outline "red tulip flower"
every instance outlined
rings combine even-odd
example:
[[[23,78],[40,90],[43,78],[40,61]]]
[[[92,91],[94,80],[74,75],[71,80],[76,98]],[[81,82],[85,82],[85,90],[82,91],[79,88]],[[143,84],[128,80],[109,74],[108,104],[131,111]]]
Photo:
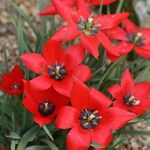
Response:
[[[40,15],[43,16],[52,15],[57,14],[57,11],[53,5],[52,4],[45,9],[40,12]],[[75,5],[76,0],[62,0],[62,3],[69,6],[70,7],[76,6]]]
[[[65,20],[69,23],[68,24],[60,28],[52,37],[53,40],[60,41],[69,41],[75,39],[79,37],[82,44],[89,52],[91,54],[96,58],[99,56],[98,47],[100,43],[112,54],[116,55],[117,57],[118,55],[114,48],[112,51],[112,45],[108,38],[104,33],[103,31],[114,28],[120,24],[123,19],[127,18],[129,14],[127,12],[118,14],[108,15],[99,15],[93,18],[84,0],[79,0],[77,1],[78,9],[79,10],[75,11],[66,5],[65,5],[59,0],[52,0],[53,4],[57,10],[58,14]]]
[[[112,130],[116,130],[122,127],[130,120],[136,117],[136,115],[132,113],[123,110],[115,107],[109,107],[112,103],[112,101],[102,93],[98,91],[95,89],[90,89],[85,85],[77,81],[76,82],[71,93],[71,102],[72,106],[66,106],[61,109],[56,119],[56,127],[61,129],[65,129],[72,128],[68,135],[67,140],[67,150],[77,150],[81,149],[84,150],[88,150],[88,148],[92,142],[99,144],[105,147],[110,143],[112,139],[112,135],[111,132]]]
[[[44,46],[42,54],[35,53],[31,53],[23,54],[21,58],[25,66],[29,69],[38,74],[40,74],[41,75],[31,80],[30,83],[32,87],[33,88],[37,90],[45,90],[53,86],[56,91],[64,95],[69,96],[73,83],[74,78],[78,78],[80,81],[84,82],[88,80],[91,76],[91,72],[88,66],[84,65],[79,65],[82,61],[84,57],[84,48],[80,45],[75,45],[70,47],[64,52],[63,48],[61,46],[59,42],[49,40]]]
[[[101,4],[104,5],[108,5],[118,0],[85,0],[86,3],[90,6],[96,6],[94,5],[100,6]],[[50,5],[39,13],[41,14],[39,15],[44,16],[57,14],[57,10],[55,9],[54,5]],[[69,6],[69,7],[73,7],[77,5],[76,4],[77,0],[63,0],[60,2],[64,2],[62,3]]]
[[[128,49],[126,49],[126,53],[133,49],[141,56],[145,58],[150,59],[150,28],[147,28],[141,29],[131,22],[130,20],[126,19],[123,22],[124,28],[125,29],[123,29],[119,27],[113,30],[109,33],[110,38],[113,39],[120,40],[124,45],[128,45]]]
[[[20,95],[23,93],[23,84],[24,74],[23,72],[18,65],[15,65],[15,66],[11,71],[10,73],[4,73],[2,76],[2,80],[0,84],[0,90],[13,96]]]
[[[121,108],[125,110],[128,110],[135,113],[139,115],[144,113],[146,110],[150,109],[150,83],[146,82],[135,83],[128,69],[127,69],[123,75],[121,79],[121,85],[118,85],[116,84],[109,87],[108,90],[112,95],[115,99],[114,106],[117,107]]]
[[[38,92],[40,91],[32,91],[32,89],[29,83],[25,81],[24,85],[24,89],[25,97],[22,102],[25,107],[32,113],[34,114],[33,120],[38,124],[41,126],[48,124],[52,122],[54,118],[62,107],[66,105],[69,101],[69,98],[62,95],[57,92],[51,86],[51,88],[44,91]]]

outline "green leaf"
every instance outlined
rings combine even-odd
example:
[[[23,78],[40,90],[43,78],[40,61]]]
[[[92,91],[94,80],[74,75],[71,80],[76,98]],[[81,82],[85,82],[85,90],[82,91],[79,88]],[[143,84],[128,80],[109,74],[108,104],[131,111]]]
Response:
[[[49,150],[49,148],[50,147],[46,146],[34,145],[36,146],[31,146],[26,148],[25,150]]]
[[[23,52],[24,54],[24,50],[27,49],[26,42],[24,40],[24,36],[23,32],[24,34],[23,30],[22,21],[21,17],[19,17],[17,29],[17,36],[18,46],[19,54],[20,56]]]
[[[57,146],[51,141],[47,139],[41,139],[40,141],[44,142],[44,143],[48,144],[49,148],[52,150],[59,150]]]
[[[8,138],[15,139],[16,140],[20,140],[22,138],[19,136],[20,135],[14,132],[12,132],[8,135],[5,136]]]
[[[10,120],[9,122],[7,118],[4,118],[0,116],[0,126],[6,129],[10,130],[11,129],[11,125]]]
[[[53,137],[49,131],[46,125],[42,126],[45,131],[52,141],[54,141]]]
[[[41,129],[37,126],[34,126],[34,127],[27,131],[23,136],[21,140],[18,145],[17,150],[24,150],[27,144],[32,141],[37,137],[37,135],[40,130]]]
[[[140,135],[146,136],[150,136],[150,131],[146,131],[132,130],[122,130],[121,133],[126,134]]]
[[[11,143],[11,150],[16,150],[16,146],[18,143],[18,141],[16,140],[12,140]]]
[[[103,146],[97,143],[93,142],[92,142],[90,146],[92,146],[94,148],[105,148]]]
[[[29,17],[26,15],[20,7],[14,4],[13,3],[13,7],[18,11],[19,15],[21,15],[29,25],[34,33],[35,33],[36,36],[40,35],[39,34],[36,29]]]

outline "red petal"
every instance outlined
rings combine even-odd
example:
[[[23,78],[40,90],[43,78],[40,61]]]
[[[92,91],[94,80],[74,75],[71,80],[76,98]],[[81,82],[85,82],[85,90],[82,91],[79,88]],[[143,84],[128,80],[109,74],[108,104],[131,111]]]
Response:
[[[81,110],[87,106],[89,101],[89,91],[88,87],[84,84],[78,81],[76,81],[74,86],[73,87],[71,91],[71,102],[74,108],[75,107],[77,109]]]
[[[45,90],[51,87],[51,86],[53,82],[53,80],[47,76],[43,75],[40,76],[35,78],[31,80],[30,81],[30,85],[33,90]]]
[[[64,107],[63,107],[58,114],[57,118],[55,122],[57,128],[64,129],[72,128],[73,126],[74,121],[76,112],[76,109],[72,107],[68,106]]]
[[[127,34],[122,28],[118,27],[113,29],[112,28],[109,32],[108,30],[108,34],[111,39],[124,40],[126,41],[126,38]]]
[[[78,35],[79,37],[79,32],[76,26],[74,25],[68,25],[64,26],[59,29],[58,30],[51,38],[53,40],[59,41],[60,42],[65,41],[69,41],[74,40]]]
[[[104,5],[108,5],[118,0],[92,0],[89,2],[91,6],[94,5],[98,5],[103,4]]]
[[[121,13],[110,15],[98,15],[96,18],[95,16],[95,21],[99,26],[101,31],[102,30],[107,29],[111,29],[117,27],[123,20],[129,16],[129,13],[127,12],[123,12],[125,13]]]
[[[90,90],[90,94],[89,105],[91,108],[103,109],[105,107],[109,107],[112,103],[112,101],[105,95],[99,91],[93,88]]]
[[[147,49],[140,47],[135,46],[134,49],[141,57],[148,59],[150,59],[150,49]]]
[[[71,76],[69,75],[67,76],[66,77],[66,78],[60,81],[57,81],[55,80],[53,85],[56,91],[61,94],[65,96],[69,96],[70,98],[70,94],[73,84],[73,80]]]
[[[23,72],[18,65],[15,65],[15,66],[12,70],[10,74],[12,77],[12,78],[17,79],[23,79],[24,77],[24,73]]]
[[[123,73],[121,80],[121,85],[122,89],[124,92],[124,94],[130,93],[133,89],[134,87],[134,80],[131,74],[130,73],[129,69],[125,69],[127,70]]]
[[[97,34],[97,37],[99,41],[109,53],[113,54],[111,55],[119,56],[119,53],[112,43],[110,41],[108,37],[102,32],[101,32]]]
[[[103,146],[104,147],[108,146],[112,140],[113,136],[109,130],[103,129],[101,128],[97,130],[93,130],[91,133],[91,138],[92,142],[94,142]]]
[[[114,62],[120,58],[120,56],[117,56],[113,55],[107,51],[106,54],[108,59],[112,61],[113,62]]]
[[[40,127],[44,125],[49,124],[52,122],[53,116],[51,115],[47,116],[43,116],[39,114],[37,116],[36,114],[33,118],[34,121],[40,125]]]
[[[26,108],[27,109],[32,113],[34,114],[38,114],[38,103],[34,100],[33,100],[28,97],[27,97],[23,99],[22,103]]]
[[[97,60],[99,55],[98,49],[99,43],[99,42],[96,37],[92,36],[94,37],[91,37],[87,36],[83,34],[80,36],[81,42],[86,49],[87,47],[87,51],[89,51],[89,53],[95,57]]]
[[[57,12],[54,6],[52,5],[49,6],[43,10],[39,13],[41,16],[45,16],[52,15],[56,14]]]
[[[70,6],[64,5],[64,3],[63,3],[59,0],[51,0],[59,15],[65,20],[70,23],[74,23],[73,19],[73,15],[76,13],[69,7]]]
[[[125,111],[119,108],[115,107],[112,107],[108,109],[106,113],[103,117],[103,122],[102,120],[101,125],[106,127],[111,130],[116,130],[121,128],[125,125],[131,120],[137,117],[138,116],[134,114],[127,111]]]
[[[122,92],[121,86],[116,84],[113,84],[115,85],[110,85],[112,86],[108,87],[107,91],[115,98],[122,98],[123,93]]]
[[[128,33],[136,33],[138,30],[139,29],[138,26],[137,26],[132,22],[128,19],[125,19],[123,22],[125,28]]]
[[[80,65],[75,68],[74,69],[74,76],[79,80],[82,82],[86,82],[87,81],[92,77],[92,73],[89,67],[85,65]]]
[[[64,54],[64,58],[65,66],[69,69],[74,67],[81,63],[83,61],[85,54],[85,50],[83,46],[79,44],[77,45],[71,46],[66,50]]]
[[[90,11],[88,9],[87,3],[85,3],[85,0],[77,0],[77,5],[78,11],[80,15],[81,16],[85,18],[88,18],[90,15]]]
[[[61,63],[62,63],[63,51],[63,49],[60,43],[56,41],[54,41],[50,39],[50,41],[49,39],[45,45],[44,44],[43,51],[43,56],[46,60],[48,63],[49,64],[53,64],[57,62],[58,64]]]
[[[89,135],[85,134],[87,133],[82,132],[82,133],[80,132],[76,129],[72,129],[69,133],[67,137],[67,150],[87,150],[90,145],[90,139]]]
[[[146,49],[150,50],[150,37],[149,39],[150,35],[150,28],[146,28],[141,30],[137,33],[141,33],[142,35],[142,41],[143,39],[142,43],[143,43],[142,47],[145,49]]]
[[[20,56],[20,57],[23,62],[23,63],[27,68],[36,73],[41,74],[41,73],[43,69],[46,65],[46,61],[44,59],[41,54],[35,53],[26,53],[28,54],[24,54]]]
[[[118,54],[119,52],[119,56],[116,56],[112,54],[109,52],[107,52],[107,56],[111,61],[115,61],[124,55],[129,53],[132,49],[133,48],[133,44],[132,44],[129,42],[123,42],[125,41],[121,42],[117,45],[115,46],[114,47],[117,52]]]
[[[117,51],[122,55],[127,54],[132,50],[133,46],[134,45],[129,42],[122,41],[124,42],[120,42],[116,47]]]
[[[135,86],[133,90],[133,93],[136,98],[140,100],[145,99],[146,99],[150,98],[150,83],[148,82],[143,82],[135,84]]]

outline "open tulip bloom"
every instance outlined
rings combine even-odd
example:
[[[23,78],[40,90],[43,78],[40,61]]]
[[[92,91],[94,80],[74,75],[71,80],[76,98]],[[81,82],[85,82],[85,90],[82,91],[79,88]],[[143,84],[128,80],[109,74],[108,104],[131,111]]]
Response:
[[[150,84],[149,82],[145,82],[135,83],[128,69],[127,69],[123,75],[121,79],[121,85],[118,85],[116,84],[109,87],[108,90],[112,95],[115,99],[114,106],[117,107],[122,108],[122,109],[130,111],[139,115],[144,114],[146,110],[150,109]]]
[[[98,48],[101,43],[106,49],[110,53],[116,56],[120,56],[119,55],[118,51],[113,48],[111,43],[109,39],[105,34],[103,31],[117,27],[124,19],[128,17],[129,13],[126,12],[117,14],[107,15],[98,15],[94,17],[90,12],[84,0],[78,0],[77,3],[77,7],[78,7],[77,11],[75,11],[66,5],[65,5],[59,0],[52,0],[53,4],[57,10],[58,14],[65,20],[69,23],[68,24],[60,28],[52,37],[52,39],[58,41],[62,42],[63,41],[69,41],[75,39],[79,36],[82,45],[86,48],[88,52],[96,58],[98,58],[99,54]]]
[[[0,84],[0,90],[13,96],[20,95],[23,93],[23,84],[24,74],[23,72],[18,65],[15,65],[15,66],[11,71],[10,73],[6,73],[2,75],[2,80]]]
[[[98,5],[99,7],[100,3],[102,5],[108,5],[118,0],[85,0],[85,4],[86,2],[89,6],[93,6]],[[41,17],[42,16],[51,15],[57,14],[57,11],[53,5],[48,6],[46,9],[45,9],[40,12]],[[77,0],[62,0],[60,1],[64,3],[63,4],[70,6],[68,7],[72,7],[76,6],[77,2]]]
[[[118,27],[110,31],[109,36],[112,40],[113,39],[121,41],[122,44],[120,45],[126,45],[129,47],[126,49],[124,49],[120,52],[125,53],[127,53],[133,49],[141,56],[147,59],[150,59],[150,28],[147,28],[141,29],[138,27],[128,19],[125,19],[123,22],[123,27],[125,28]]]
[[[38,74],[40,74],[41,75],[31,80],[30,83],[33,89],[38,90],[45,90],[53,86],[55,90],[64,95],[69,96],[73,83],[74,78],[78,78],[80,81],[84,82],[88,80],[91,76],[91,72],[88,66],[84,65],[79,65],[82,61],[84,57],[84,48],[80,45],[75,45],[70,47],[64,52],[63,48],[61,46],[58,42],[49,40],[44,46],[42,54],[34,53],[30,53],[24,54],[20,57],[27,68]]]
[[[132,113],[128,112],[116,107],[109,107],[112,103],[112,101],[106,96],[100,92],[95,89],[90,89],[86,86],[80,82],[76,81],[71,93],[71,102],[72,106],[66,106],[61,109],[59,113],[55,123],[57,128],[66,129],[72,128],[67,137],[67,150],[88,150],[88,148],[92,142],[102,145],[104,147],[108,146],[112,139],[112,135],[111,131],[116,130],[124,126],[127,122],[136,117],[136,115]]]
[[[44,91],[38,92],[40,91],[32,91],[32,89],[29,83],[25,81],[24,82],[24,91],[25,97],[22,102],[25,107],[32,113],[34,114],[33,120],[38,124],[41,126],[45,125],[46,124],[50,124],[53,120],[55,116],[56,116],[60,109],[61,108],[67,104],[69,102],[69,98],[60,94],[52,87]]]

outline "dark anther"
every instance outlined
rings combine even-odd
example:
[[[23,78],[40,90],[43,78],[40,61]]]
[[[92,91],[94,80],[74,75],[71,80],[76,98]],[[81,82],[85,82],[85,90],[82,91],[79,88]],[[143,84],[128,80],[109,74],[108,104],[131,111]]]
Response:
[[[102,118],[97,110],[83,109],[85,110],[81,111],[80,118],[79,118],[82,129],[83,128],[87,130],[90,130],[95,128],[99,123]]]
[[[140,101],[139,100],[135,100],[137,99],[131,94],[127,94],[123,97],[123,101],[125,105],[130,106],[134,106],[140,104]]]
[[[61,80],[65,78],[66,74],[67,73],[65,68],[63,64],[55,64],[51,66],[48,68],[48,74],[52,79],[57,80]]]
[[[55,105],[54,104],[47,101],[46,101],[39,103],[38,111],[42,114],[42,115],[47,116],[51,114],[55,111]]]
[[[130,33],[127,37],[127,39],[128,41],[133,43],[134,45],[138,46],[142,46],[143,44],[143,42],[142,33]]]
[[[81,18],[81,19],[77,24],[77,28],[78,26],[79,31],[89,36],[93,36],[97,34],[99,30],[98,25],[95,24],[93,18],[89,18],[87,19]]]

